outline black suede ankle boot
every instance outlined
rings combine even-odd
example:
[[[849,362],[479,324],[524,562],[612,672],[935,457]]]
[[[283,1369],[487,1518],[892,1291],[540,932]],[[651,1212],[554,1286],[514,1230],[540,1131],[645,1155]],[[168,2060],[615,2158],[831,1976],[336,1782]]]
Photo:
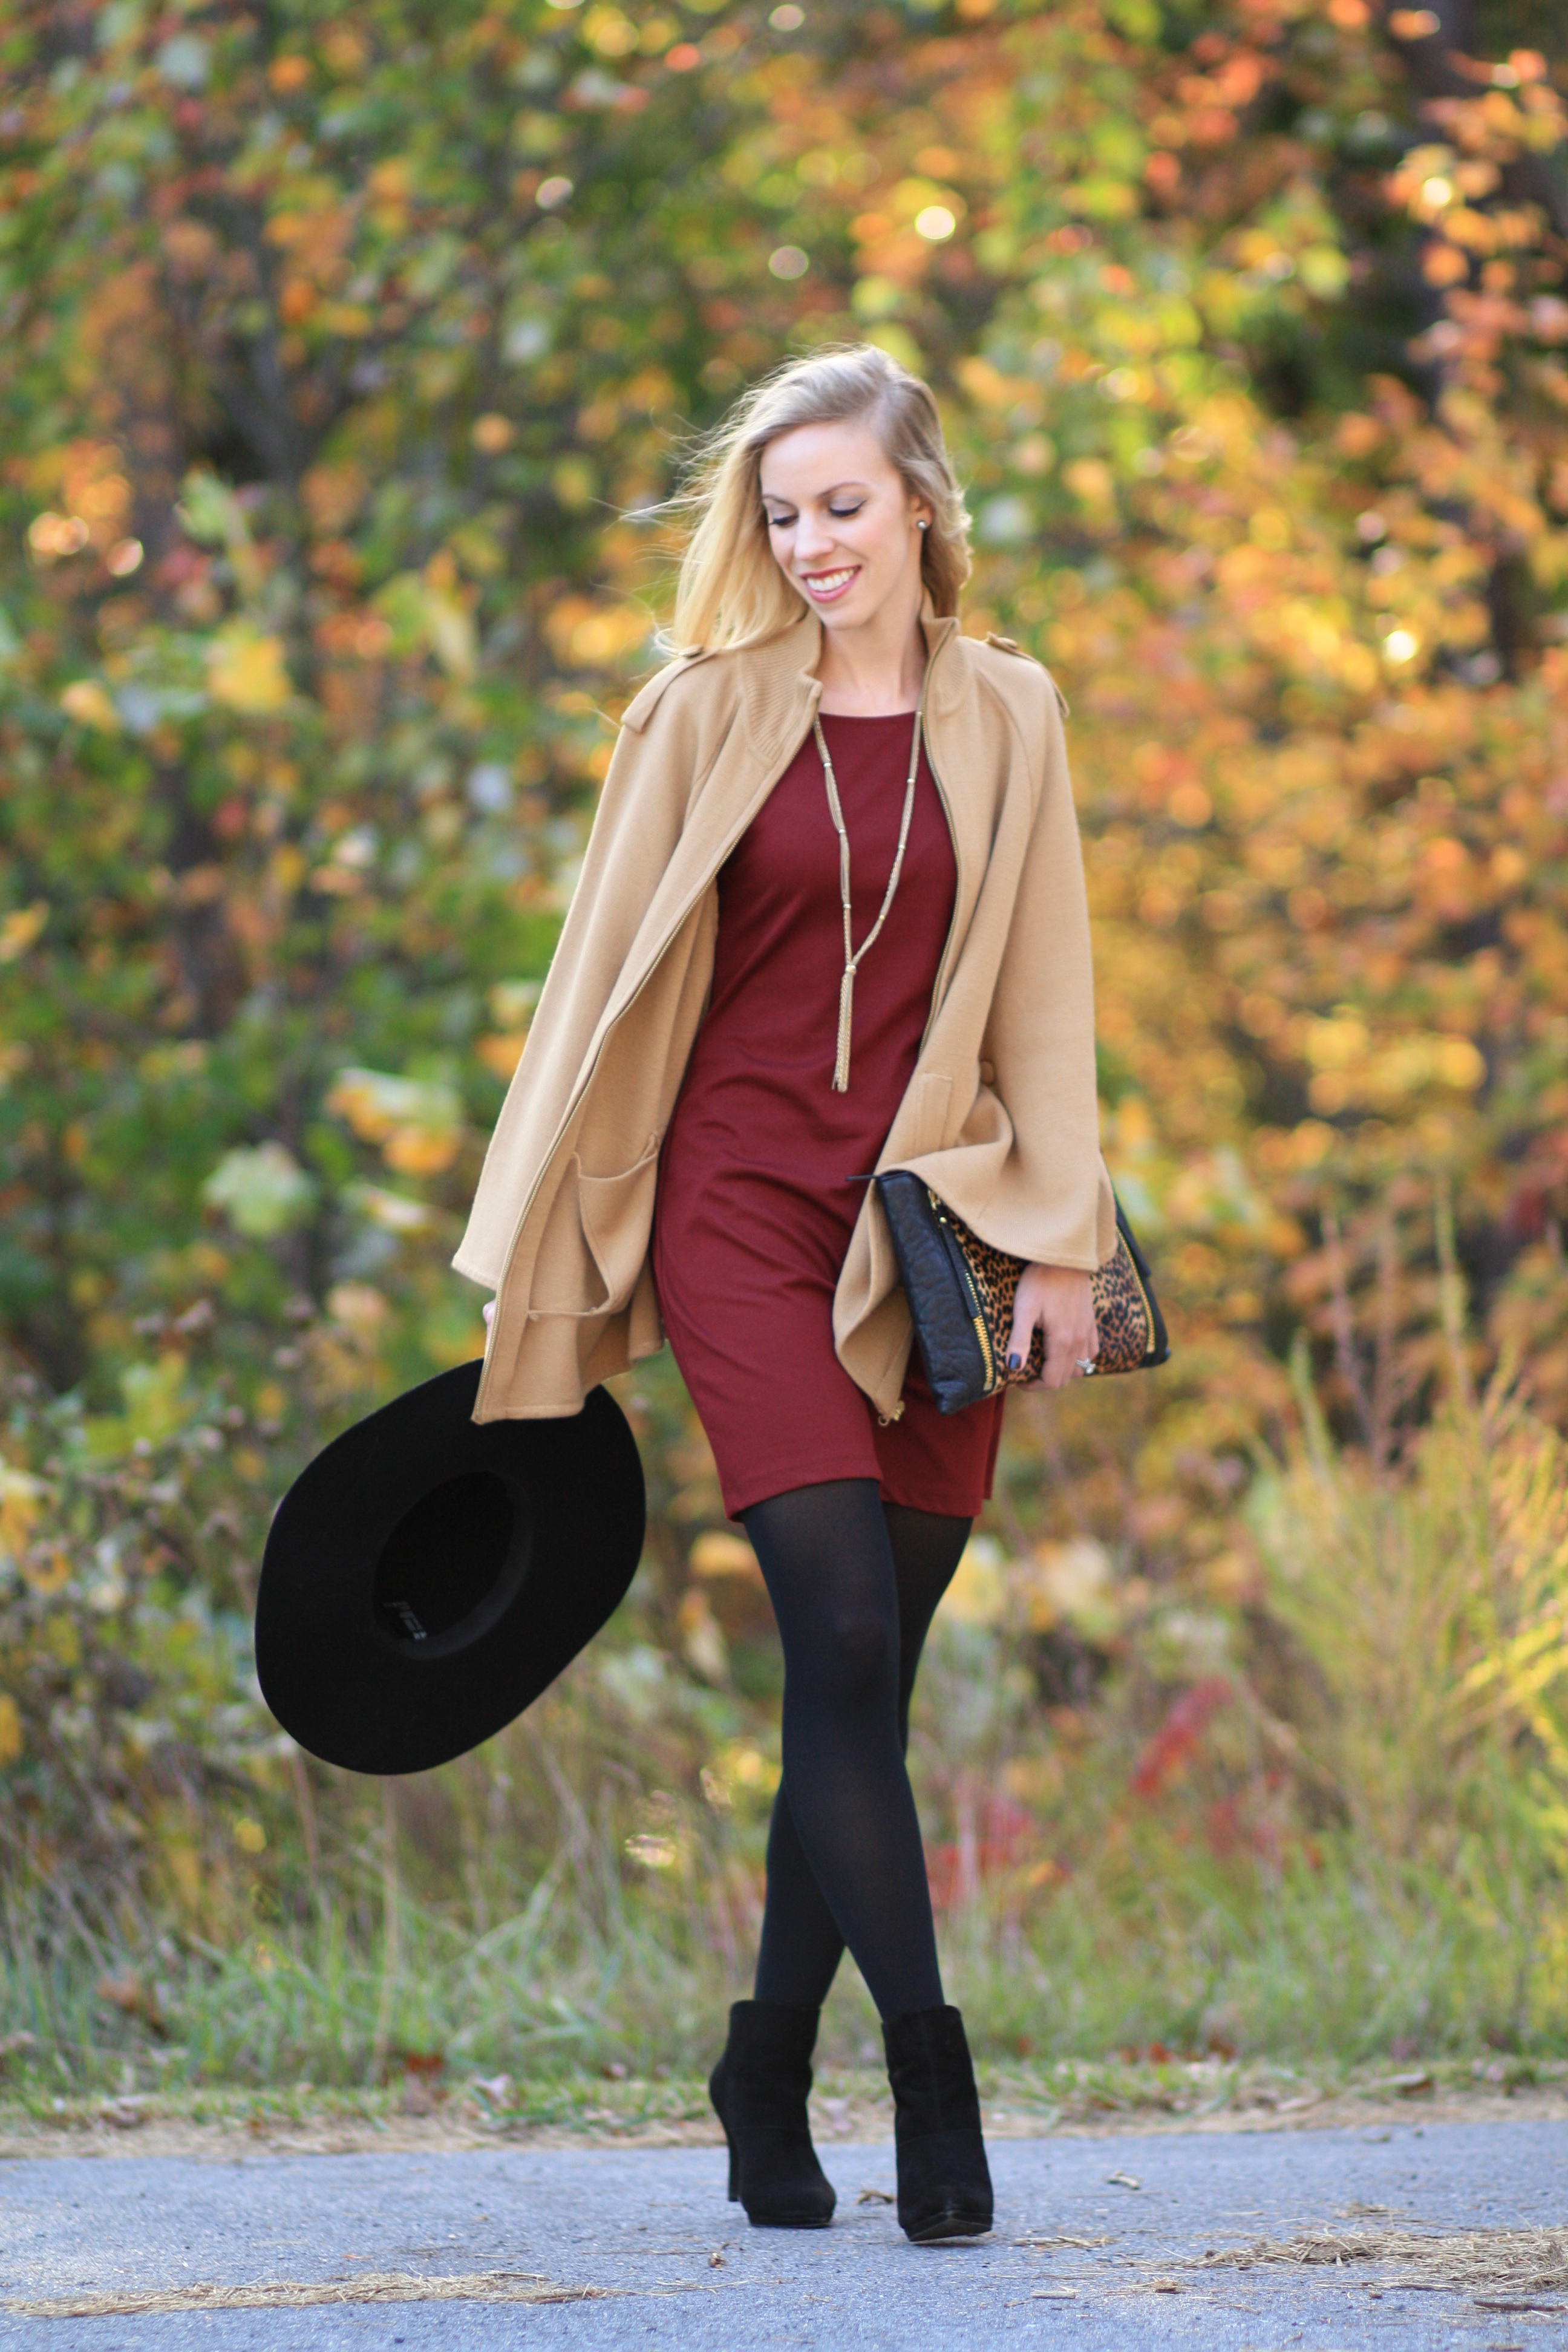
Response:
[[[807,2099],[813,2077],[810,2062],[820,2011],[757,2001],[737,2001],[731,2006],[728,2043],[710,2080],[710,2096],[724,2129],[729,2150],[729,2197],[742,2204],[753,2225],[792,2228],[825,2227],[831,2220],[837,2198],[816,2157],[807,2119]]]
[[[961,2013],[952,2006],[905,2014],[884,2023],[884,2039],[895,2107],[899,2221],[915,2243],[983,2234],[993,2228],[993,2192],[982,2135],[979,2102]]]

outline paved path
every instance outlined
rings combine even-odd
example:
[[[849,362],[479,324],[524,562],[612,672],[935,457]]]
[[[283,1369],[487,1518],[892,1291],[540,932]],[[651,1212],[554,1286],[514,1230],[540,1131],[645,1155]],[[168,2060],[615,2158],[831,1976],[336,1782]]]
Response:
[[[1455,2286],[1455,2252],[1355,2260],[1354,2236],[1369,2231],[1446,2233],[1553,2229],[1564,2212],[1568,2123],[1522,2122],[1228,2136],[1214,2133],[1001,2142],[993,2148],[999,2215],[994,2238],[973,2246],[910,2249],[878,2193],[893,2188],[891,2147],[838,2145],[823,2152],[841,2200],[830,2232],[752,2231],[725,2200],[720,2151],[496,2149],[445,2155],[23,2160],[0,2164],[0,2352],[52,2346],[58,2352],[597,2352],[668,2345],[700,2352],[801,2346],[833,2352],[967,2352],[1013,2345],[1105,2352],[1192,2345],[1207,2352],[1348,2352],[1361,2347],[1568,2347],[1567,2231],[1552,2242],[1482,2239],[1479,2276]],[[56,2317],[21,2305],[193,2289],[210,2284],[271,2288],[270,2308],[195,2307]],[[1351,2263],[1205,2264],[1205,2257],[1265,2241],[1282,2245],[1305,2231],[1339,2232]],[[409,2299],[442,2279],[468,2282],[455,2300]],[[563,2288],[599,2290],[592,2298],[527,2300]],[[1521,2253],[1534,2259],[1536,2284],[1519,2284]]]

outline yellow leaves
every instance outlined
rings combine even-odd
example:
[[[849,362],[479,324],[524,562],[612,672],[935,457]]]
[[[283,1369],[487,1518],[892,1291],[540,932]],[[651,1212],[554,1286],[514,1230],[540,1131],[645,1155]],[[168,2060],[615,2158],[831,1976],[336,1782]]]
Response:
[[[63,1610],[54,1613],[47,1622],[44,1635],[44,1644],[49,1655],[61,1666],[68,1671],[79,1666],[82,1655],[81,1633],[75,1617]],[[54,1591],[66,1580],[64,1576],[42,1589]]]
[[[1016,429],[1039,425],[1045,413],[1045,398],[1040,386],[1027,378],[1005,374],[984,357],[975,356],[961,360],[954,370],[966,393],[981,407],[1005,413],[1007,423]]]
[[[689,1569],[694,1577],[703,1580],[739,1579],[763,1589],[762,1571],[752,1545],[744,1538],[725,1529],[710,1529],[699,1536],[689,1553]]]
[[[62,1549],[57,1548],[46,1553],[33,1555],[23,1563],[21,1574],[29,1591],[40,1597],[48,1598],[62,1591],[70,1581],[72,1571],[70,1558]]]
[[[331,70],[342,79],[352,80],[365,71],[370,57],[369,44],[363,32],[350,25],[339,24],[324,34],[321,42],[321,52]]]
[[[8,1693],[0,1693],[0,1769],[6,1769],[19,1760],[24,1751],[24,1737],[20,1716],[15,1701]]]
[[[158,1843],[158,1860],[171,1881],[180,1908],[187,1918],[198,1917],[202,1908],[203,1879],[201,1858],[195,1847],[184,1839],[164,1839]]]
[[[1022,1563],[1027,1623],[1032,1631],[1048,1632],[1064,1621],[1084,1638],[1104,1640],[1116,1631],[1121,1613],[1115,1591],[1111,1559],[1103,1546],[1089,1538],[1037,1545],[1032,1559]]]
[[[455,1089],[441,1082],[404,1078],[363,1068],[347,1068],[341,1074],[327,1098],[328,1110],[345,1119],[362,1139],[379,1145],[388,1167],[411,1176],[439,1173],[451,1165],[461,1147],[463,1133],[461,1105]]]
[[[470,609],[471,594],[458,587],[456,562],[448,550],[441,550],[421,573],[405,572],[389,581],[374,600],[375,610],[391,627],[393,652],[403,654],[428,650],[454,682],[463,686],[472,681],[478,667],[478,638]]]
[[[913,226],[918,235],[928,241],[942,241],[951,236],[967,210],[962,198],[953,190],[925,178],[911,177],[900,181],[890,192],[889,205],[896,218]]]
[[[977,355],[961,358],[955,364],[954,373],[967,394],[982,407],[1001,408],[1008,404],[1013,395],[1013,383],[988,360]]]
[[[380,1229],[402,1239],[428,1230],[433,1221],[433,1212],[426,1203],[368,1183],[350,1187],[345,1195],[347,1204]]]
[[[1000,1622],[1006,1610],[1007,1586],[1001,1554],[994,1538],[972,1536],[941,1604],[943,1613],[962,1623],[989,1627]]]
[[[1043,1542],[1017,1558],[1008,1558],[993,1538],[972,1537],[942,1604],[943,1613],[960,1622],[979,1627],[1011,1626],[1046,1633],[1065,1623],[1084,1639],[1100,1643],[1111,1639],[1119,1630],[1128,1603],[1142,1601],[1146,1589],[1135,1581],[1119,1589],[1111,1559],[1105,1547],[1091,1538]]]
[[[584,596],[568,596],[553,606],[546,617],[545,633],[552,653],[563,666],[576,668],[606,668],[647,643],[654,626],[650,613],[642,604],[600,604]]]
[[[1306,246],[1297,257],[1297,273],[1300,282],[1309,293],[1319,300],[1333,300],[1342,295],[1350,278],[1350,262],[1338,247],[1319,243]]]
[[[569,454],[558,461],[551,471],[551,488],[556,499],[569,512],[582,512],[591,506],[596,494],[597,476],[591,461],[580,454]]]
[[[0,1460],[0,1561],[18,1562],[26,1551],[42,1504],[48,1491],[43,1480]]]
[[[698,1587],[692,1587],[683,1595],[678,1610],[677,1623],[681,1650],[688,1662],[703,1679],[717,1685],[728,1679],[729,1664],[728,1645],[707,1593]]]
[[[526,1031],[487,1034],[478,1038],[475,1044],[476,1055],[488,1069],[504,1084],[509,1084],[521,1060],[527,1036]]]
[[[1102,458],[1082,457],[1072,461],[1062,469],[1062,479],[1095,524],[1107,527],[1116,520],[1116,483],[1111,467]]]
[[[404,154],[385,158],[373,166],[367,174],[366,184],[368,194],[376,203],[402,202],[409,194],[414,176],[414,163],[410,156]]]
[[[245,1815],[235,1822],[233,1829],[234,1841],[243,1853],[254,1856],[265,1852],[268,1842],[266,1832],[261,1823],[250,1817]]]
[[[489,990],[488,1002],[491,1018],[500,1028],[526,1030],[541,992],[541,983],[533,980],[498,982]]]
[[[610,58],[619,58],[635,53],[638,46],[638,32],[636,25],[616,6],[598,4],[589,9],[583,19],[583,37],[600,56]]]
[[[79,724],[106,734],[119,733],[123,723],[104,686],[99,680],[80,679],[67,686],[60,695],[60,707],[66,715]]]
[[[47,901],[37,900],[26,908],[14,910],[0,919],[0,966],[16,961],[26,952],[40,936],[47,921],[49,910]]]
[[[313,1356],[315,1372],[334,1387],[350,1388],[365,1362],[374,1360],[378,1345],[388,1334],[392,1310],[385,1295],[368,1282],[350,1279],[335,1283],[327,1294],[326,1306],[333,1328],[319,1335]]]
[[[748,1741],[740,1738],[719,1749],[703,1780],[706,1791],[710,1774],[716,1788],[731,1800],[738,1790],[763,1802],[772,1800],[782,1777],[780,1766]]]
[[[168,1442],[187,1422],[193,1406],[184,1389],[187,1358],[178,1349],[171,1349],[154,1361],[130,1365],[121,1375],[120,1383],[124,1407],[122,1413],[90,1416],[84,1424],[89,1456],[99,1460],[112,1460],[134,1450],[149,1450]]]
[[[244,715],[265,716],[282,709],[290,698],[291,687],[285,663],[283,644],[278,636],[259,632],[247,621],[237,620],[226,625],[210,643],[207,651],[208,691],[216,701]]]
[[[1406,1109],[1415,1098],[1436,1089],[1463,1094],[1478,1091],[1488,1075],[1483,1056],[1469,1038],[1457,1034],[1421,1034],[1375,1039],[1367,1021],[1349,1008],[1340,1008],[1331,1018],[1309,1020],[1303,1026],[1301,1048],[1314,1073],[1308,1088],[1312,1110],[1330,1118],[1353,1108],[1388,1115]]]
[[[1364,1022],[1355,1013],[1344,1009],[1331,1018],[1311,1021],[1302,1042],[1308,1060],[1319,1070],[1344,1072],[1363,1063],[1370,1045],[1370,1034]]]
[[[448,533],[447,547],[464,571],[476,579],[496,578],[505,568],[507,554],[494,515],[479,515]]]

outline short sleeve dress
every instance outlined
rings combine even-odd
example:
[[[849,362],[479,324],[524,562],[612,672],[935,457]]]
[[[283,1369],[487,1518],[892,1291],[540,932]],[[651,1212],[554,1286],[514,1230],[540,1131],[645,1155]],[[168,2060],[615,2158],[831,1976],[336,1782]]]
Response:
[[[665,1330],[713,1450],[730,1517],[794,1487],[844,1478],[876,1478],[884,1500],[942,1515],[973,1517],[991,1490],[1005,1402],[1001,1393],[953,1416],[940,1414],[912,1351],[900,1416],[885,1423],[837,1360],[831,1303],[864,1192],[916,1065],[952,914],[956,883],[951,833],[923,750],[905,863],[890,913],[857,973],[849,1091],[831,1090],[844,957],[838,848],[815,734],[810,733],[721,872],[718,945],[710,997],[659,1158],[652,1263]],[[853,939],[858,947],[877,919],[896,853],[914,716],[823,718],[851,849]]]

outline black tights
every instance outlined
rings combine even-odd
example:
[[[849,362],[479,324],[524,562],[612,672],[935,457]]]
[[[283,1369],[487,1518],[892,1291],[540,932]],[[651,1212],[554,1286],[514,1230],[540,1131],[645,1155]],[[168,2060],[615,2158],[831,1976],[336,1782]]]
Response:
[[[768,1588],[785,1654],[782,1781],[774,1804],[767,1853],[767,1893],[755,1987],[757,2000],[814,2009],[825,2000],[847,1943],[884,2020],[941,2005],[942,1995],[921,1832],[904,1760],[911,1693],[927,1630],[968,1538],[971,1521],[881,1503],[875,1481],[849,1478],[798,1488],[756,1505],[743,1516]]]

